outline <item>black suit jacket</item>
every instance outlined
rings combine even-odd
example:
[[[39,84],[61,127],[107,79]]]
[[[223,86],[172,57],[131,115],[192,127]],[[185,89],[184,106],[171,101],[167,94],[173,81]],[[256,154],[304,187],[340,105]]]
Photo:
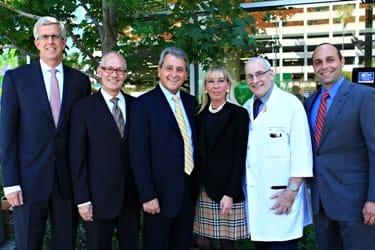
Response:
[[[198,154],[198,160],[200,181],[209,197],[219,203],[224,195],[232,197],[234,202],[239,202],[244,200],[244,195],[242,189],[242,178],[245,170],[247,145],[249,126],[249,116],[247,111],[243,108],[227,102],[220,112],[222,119],[221,124],[217,124],[218,133],[211,146],[208,145],[206,136],[207,126],[206,120],[209,112],[207,107],[197,116]]]
[[[124,137],[121,137],[115,121],[100,91],[97,93],[78,102],[74,107],[72,112],[70,138],[70,162],[74,191],[75,204],[79,204],[84,202],[91,201],[93,206],[94,217],[98,219],[110,219],[118,216],[123,209],[135,209],[139,208],[136,194],[134,181],[130,167],[129,152],[129,135],[128,131],[129,115],[130,109],[134,98],[124,93],[126,105],[126,123]]]
[[[131,164],[134,173],[140,201],[143,203],[158,197],[162,215],[170,217],[175,217],[179,212],[181,208],[184,189],[184,183],[187,179],[184,172],[184,146],[183,139],[173,112],[159,86],[149,92],[137,98],[132,107],[132,111],[130,115],[130,138],[131,144],[130,148]],[[194,117],[196,110],[196,102],[193,96],[180,91],[183,105],[189,120],[192,132],[194,148],[196,149],[196,131],[194,121]],[[191,179],[194,179],[195,171],[193,169]]]
[[[45,201],[49,198],[57,178],[61,194],[67,198],[71,198],[71,185],[68,161],[68,140],[70,112],[73,103],[85,96],[89,95],[91,91],[89,79],[85,74],[64,65],[64,72],[63,95],[58,125],[55,129],[49,102],[45,88],[40,62],[38,62],[7,71],[3,80],[3,93],[1,101],[0,132],[0,155],[4,186],[21,185],[24,201]]]

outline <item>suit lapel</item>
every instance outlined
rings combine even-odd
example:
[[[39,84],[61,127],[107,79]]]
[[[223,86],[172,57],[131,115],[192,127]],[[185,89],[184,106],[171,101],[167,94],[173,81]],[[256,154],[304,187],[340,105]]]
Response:
[[[176,132],[180,133],[180,131],[174,113],[169,104],[168,101],[162,91],[158,85],[156,88],[155,86],[155,91],[156,93],[154,102],[157,106],[158,112],[156,113],[166,117],[166,119],[170,124],[176,131]]]
[[[131,99],[132,97],[122,92],[121,92],[123,95],[125,99],[125,115],[126,119],[125,120],[124,135],[123,140],[126,140],[128,135],[128,131],[129,125],[128,127],[129,117],[129,113],[132,99],[131,101]]]
[[[322,132],[320,143],[318,149],[319,149],[322,144],[323,144],[326,137],[332,127],[332,125],[337,116],[342,110],[344,104],[350,91],[350,83],[346,81],[344,81],[341,86],[332,103],[326,115]]]
[[[118,138],[119,140],[123,140],[123,138],[121,136],[116,123],[111,112],[108,107],[106,102],[103,96],[100,92],[100,89],[95,95],[97,106],[98,114],[102,114],[102,118],[103,122],[107,124],[109,127],[108,129],[109,133],[115,135],[114,137]]]
[[[63,92],[61,106],[58,124],[57,128],[59,128],[62,124],[65,119],[66,119],[67,113],[67,107],[69,102],[70,94],[72,92],[71,88],[73,87],[71,82],[72,78],[69,71],[70,71],[69,68],[63,65],[64,75],[63,82]]]
[[[35,91],[35,95],[37,96],[37,100],[39,100],[41,105],[40,104],[41,108],[46,115],[50,120],[52,125],[54,124],[53,122],[52,111],[51,113],[50,103],[48,98],[46,89],[40,64],[40,62],[32,64],[33,69],[32,67],[31,73],[30,84],[35,86],[32,87],[33,91]]]

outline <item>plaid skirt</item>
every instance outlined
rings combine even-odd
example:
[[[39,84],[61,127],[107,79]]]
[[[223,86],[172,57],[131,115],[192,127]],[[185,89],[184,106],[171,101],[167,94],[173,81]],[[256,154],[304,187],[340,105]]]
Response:
[[[194,224],[194,233],[202,236],[211,238],[216,239],[223,239],[234,240],[250,238],[247,232],[245,209],[244,202],[236,203],[233,204],[232,211],[229,215],[220,215],[220,205],[208,197],[205,191],[201,191],[197,204],[195,213]]]

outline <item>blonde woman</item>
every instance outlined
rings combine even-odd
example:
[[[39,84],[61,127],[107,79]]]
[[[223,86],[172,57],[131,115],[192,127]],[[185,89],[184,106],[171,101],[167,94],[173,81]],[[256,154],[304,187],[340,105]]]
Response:
[[[194,232],[198,235],[197,242],[200,249],[211,249],[211,239],[219,240],[221,249],[234,249],[234,241],[240,239],[247,238],[246,223],[244,204],[244,195],[242,189],[242,179],[245,167],[249,120],[248,111],[232,103],[228,102],[232,81],[226,69],[222,67],[213,67],[208,70],[204,82],[204,90],[203,103],[197,117],[199,174],[201,190],[197,204],[194,225]]]

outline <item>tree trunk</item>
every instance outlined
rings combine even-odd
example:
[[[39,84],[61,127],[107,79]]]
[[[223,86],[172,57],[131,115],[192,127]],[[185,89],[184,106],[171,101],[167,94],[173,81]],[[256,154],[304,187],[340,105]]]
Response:
[[[102,50],[103,54],[107,53],[107,52],[111,51],[116,44],[116,34],[115,30],[116,14],[116,10],[114,5],[108,1],[106,0],[102,0],[103,25],[102,28]]]
[[[365,51],[364,55],[365,67],[371,67],[372,65],[372,36],[373,30],[372,32],[373,12],[372,5],[370,4],[368,4],[366,8],[365,22],[365,46],[364,51]]]

